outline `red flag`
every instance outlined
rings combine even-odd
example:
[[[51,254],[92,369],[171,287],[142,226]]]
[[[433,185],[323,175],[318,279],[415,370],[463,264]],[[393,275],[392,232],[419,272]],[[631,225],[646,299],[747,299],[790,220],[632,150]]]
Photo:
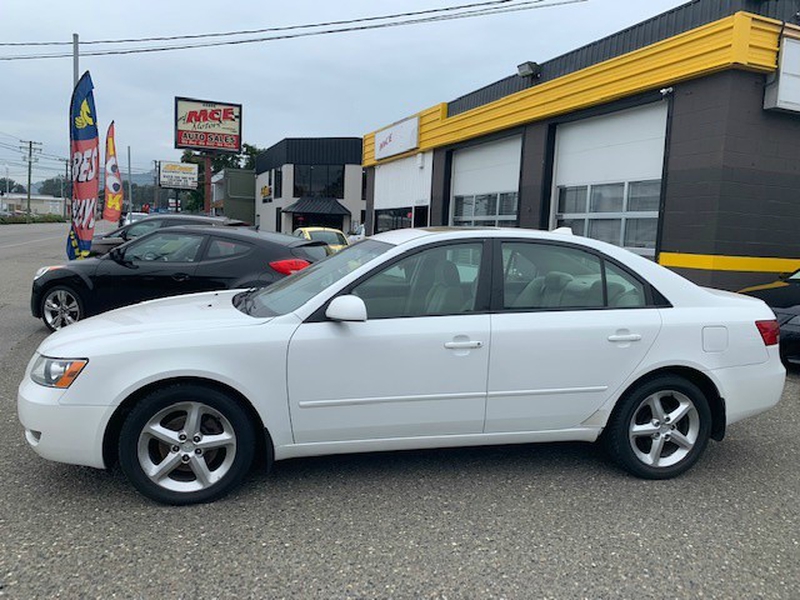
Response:
[[[73,176],[72,222],[68,238],[66,250],[69,259],[88,257],[91,247],[95,222],[95,212],[99,183],[99,157],[97,120],[92,90],[93,86],[88,70],[80,79],[74,90],[70,105],[70,135]]]
[[[122,210],[124,193],[123,187],[117,160],[115,137],[114,121],[112,121],[108,129],[106,141],[105,184],[105,198],[103,214],[103,219],[109,221],[118,222]]]

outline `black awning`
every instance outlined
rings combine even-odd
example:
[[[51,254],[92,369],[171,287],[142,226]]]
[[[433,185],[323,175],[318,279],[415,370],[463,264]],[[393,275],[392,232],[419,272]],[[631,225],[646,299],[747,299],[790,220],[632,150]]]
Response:
[[[346,208],[334,198],[323,198],[309,197],[307,198],[300,198],[299,200],[283,209],[282,212],[289,213],[319,214],[330,215],[350,215],[350,211]]]

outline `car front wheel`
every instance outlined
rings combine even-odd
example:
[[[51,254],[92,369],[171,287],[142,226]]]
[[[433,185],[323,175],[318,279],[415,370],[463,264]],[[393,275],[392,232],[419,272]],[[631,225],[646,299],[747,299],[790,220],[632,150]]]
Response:
[[[132,411],[123,424],[119,442],[119,459],[122,470],[139,492],[155,501],[167,504],[182,505],[213,501],[228,493],[240,483],[252,464],[255,444],[254,428],[246,413],[235,400],[220,391],[193,384],[181,384],[160,389],[145,397]]]
[[[711,413],[708,401],[702,391],[689,381],[677,376],[663,376],[644,383],[628,393],[623,397],[611,418],[603,435],[606,446],[612,458],[626,470],[639,477],[650,479],[665,479],[677,476],[688,470],[700,457],[708,442],[711,426]]]
[[[84,317],[84,306],[79,294],[70,287],[58,285],[51,288],[44,295],[41,305],[41,313],[43,322],[51,331],[55,331],[80,320]]]

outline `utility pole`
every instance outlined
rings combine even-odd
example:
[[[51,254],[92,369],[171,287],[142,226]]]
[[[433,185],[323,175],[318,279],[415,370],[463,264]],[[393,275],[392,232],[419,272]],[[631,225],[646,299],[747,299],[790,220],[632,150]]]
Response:
[[[30,223],[31,219],[31,190],[32,168],[32,163],[39,159],[34,159],[34,152],[41,152],[41,142],[27,141],[22,140],[23,144],[27,144],[27,157],[22,159],[28,162],[27,185],[27,200],[26,223]],[[24,153],[25,151],[25,147],[24,145],[19,148]],[[37,145],[37,149],[33,147]]]
[[[130,146],[127,146],[128,175],[128,193],[129,203],[132,208],[132,189],[131,166],[131,153]]]
[[[73,42],[72,44],[73,48],[73,88],[77,85],[79,78],[79,36],[76,32],[72,34]]]
[[[70,191],[69,195],[71,198],[71,182],[69,179],[69,174],[71,161],[68,159],[63,159],[65,164],[65,168],[64,185],[62,189],[63,211],[63,217],[66,218],[67,216],[67,196],[66,191]]]
[[[154,160],[154,191],[152,209],[159,209],[158,203],[159,199],[159,172],[160,168],[159,161]]]

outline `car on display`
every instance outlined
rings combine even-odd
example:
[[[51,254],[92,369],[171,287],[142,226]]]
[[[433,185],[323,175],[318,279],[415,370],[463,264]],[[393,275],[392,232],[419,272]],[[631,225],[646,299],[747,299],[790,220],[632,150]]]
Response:
[[[780,348],[782,360],[787,364],[795,364],[800,365],[800,269],[791,273],[784,274],[776,281],[763,285],[748,287],[738,292],[761,299],[770,306],[775,314],[780,327]]]
[[[112,249],[126,242],[157,229],[185,225],[226,226],[235,227],[246,227],[250,224],[243,221],[231,219],[224,217],[211,217],[199,215],[179,214],[148,215],[144,213],[133,213],[144,215],[144,216],[108,233],[96,235],[92,241],[90,255],[94,256],[106,254]]]
[[[728,425],[773,407],[781,397],[786,373],[778,357],[778,327],[771,310],[761,301],[732,293],[703,289],[647,259],[603,242],[570,235],[517,229],[440,229],[398,229],[369,238],[264,289],[223,291],[157,300],[99,315],[59,331],[44,340],[31,359],[18,391],[18,413],[29,445],[45,459],[101,468],[117,463],[139,492],[161,503],[188,504],[218,499],[239,484],[255,460],[268,466],[275,460],[340,453],[518,443],[601,440],[619,465],[640,478],[662,479],[681,475],[701,457],[709,439],[722,440]]]
[[[256,233],[250,230],[183,226],[157,230],[142,236],[100,257],[71,261],[63,265],[43,267],[34,276],[31,297],[31,311],[34,317],[41,318],[49,329],[56,330],[91,316],[116,308],[151,299],[190,293],[233,288],[266,286],[325,257],[327,253],[323,243],[307,241],[283,234]]]
[[[150,213],[142,212],[135,212],[131,211],[124,214],[123,220],[123,225],[127,225],[131,224],[148,217]]]
[[[341,230],[325,227],[303,227],[295,229],[293,235],[309,240],[325,242],[330,250],[331,254],[335,253],[348,246],[349,242]]]

